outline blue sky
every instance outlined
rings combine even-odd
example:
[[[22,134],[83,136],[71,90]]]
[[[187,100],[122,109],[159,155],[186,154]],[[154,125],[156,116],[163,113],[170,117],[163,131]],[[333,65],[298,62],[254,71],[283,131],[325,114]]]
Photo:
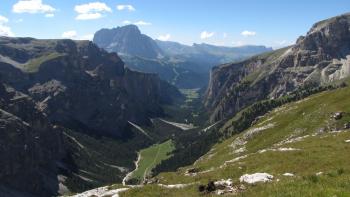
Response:
[[[304,35],[315,22],[350,11],[350,0],[295,0],[291,1],[273,0],[101,0],[97,1],[89,0],[0,0],[0,34],[21,37],[26,36],[38,38],[65,38],[82,39],[91,38],[92,34],[101,28],[110,28],[132,23],[137,24],[142,32],[154,38],[180,42],[185,44],[200,43],[206,43],[229,46],[245,45],[250,44],[272,46],[276,48],[293,43],[299,35]]]

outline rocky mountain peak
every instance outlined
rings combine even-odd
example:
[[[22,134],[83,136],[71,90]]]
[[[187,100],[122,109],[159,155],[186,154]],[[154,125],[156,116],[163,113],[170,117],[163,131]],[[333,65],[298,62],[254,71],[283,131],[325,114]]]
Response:
[[[313,25],[306,35],[299,38],[294,49],[314,51],[320,51],[327,55],[331,57],[335,57],[339,58],[344,57],[350,52],[350,43],[349,45],[350,37],[350,13],[345,14],[325,20],[319,22]]]
[[[153,59],[162,56],[163,52],[162,51],[154,40],[146,35],[142,34],[138,27],[134,25],[129,25],[110,29],[102,29],[96,32],[94,36],[93,42],[97,44],[100,47],[105,49],[110,52],[116,52],[120,54],[136,56]]]

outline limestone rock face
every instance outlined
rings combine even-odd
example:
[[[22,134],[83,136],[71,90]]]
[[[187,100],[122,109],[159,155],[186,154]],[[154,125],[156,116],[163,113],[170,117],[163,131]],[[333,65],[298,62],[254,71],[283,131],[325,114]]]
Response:
[[[35,104],[30,97],[22,93],[16,91],[11,87],[0,84],[0,158],[0,186],[10,188],[16,191],[23,191],[38,196],[47,196],[56,194],[58,188],[56,162],[60,160],[64,155],[61,132],[50,124],[48,120],[35,108]],[[10,193],[0,190],[0,195],[4,196],[13,195]]]
[[[20,56],[17,60],[17,53],[0,53],[0,74],[5,82],[28,95],[34,100],[39,110],[46,115],[51,122],[58,123],[68,128],[74,128],[84,126],[85,130],[96,132],[100,135],[123,136],[128,130],[126,128],[128,120],[140,124],[148,124],[150,117],[162,115],[160,104],[169,102],[180,94],[177,90],[159,79],[156,74],[146,74],[125,69],[124,64],[116,53],[108,53],[91,42],[85,41],[59,40],[45,40],[10,38],[0,38],[0,48],[13,49],[13,51],[20,51]]]
[[[139,125],[149,124],[152,117],[162,116],[163,112],[161,105],[171,103],[174,98],[180,96],[178,90],[169,84],[160,80],[157,75],[137,72],[124,68],[124,64],[116,53],[109,53],[99,48],[91,42],[85,41],[59,40],[40,40],[29,38],[14,38],[0,37],[0,44],[0,185],[0,196],[12,196],[12,192],[22,192],[36,196],[54,196],[58,194],[60,182],[58,178],[62,170],[70,172],[69,166],[63,162],[72,155],[70,146],[65,143],[63,134],[67,130],[73,130],[90,136],[107,137],[119,140],[127,140],[133,136],[128,121],[134,122]]]
[[[296,89],[301,86],[309,85],[316,86],[342,79],[350,75],[350,69],[349,64],[350,56],[350,13],[339,16],[316,23],[305,36],[301,36],[294,45],[268,53],[254,57],[242,62],[222,65],[214,67],[211,72],[211,77],[205,100],[205,104],[208,109],[212,111],[211,120],[213,121],[233,115],[243,108],[259,100],[270,98],[276,98]]]
[[[111,29],[102,29],[95,33],[93,41],[98,44],[99,47],[104,48],[108,51],[113,52],[118,52],[118,53],[131,55],[154,59],[163,55],[162,51],[154,40],[146,35],[142,34],[141,33],[137,26],[133,25],[126,25],[128,26],[119,27]]]

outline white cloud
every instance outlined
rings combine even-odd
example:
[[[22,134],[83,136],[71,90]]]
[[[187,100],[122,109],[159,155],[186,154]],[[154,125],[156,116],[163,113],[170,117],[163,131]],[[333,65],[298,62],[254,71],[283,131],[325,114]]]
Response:
[[[13,37],[14,35],[14,33],[12,32],[10,27],[0,24],[0,36],[6,36]]]
[[[54,17],[55,15],[52,13],[48,13],[50,14],[45,14],[45,17],[50,18]]]
[[[256,34],[256,32],[252,31],[244,30],[246,31],[241,32],[241,35],[246,37],[249,36],[255,36]]]
[[[132,22],[128,20],[124,20],[123,23],[124,24],[128,25],[126,24],[132,24],[142,26],[152,25],[152,23],[146,22],[142,20],[134,22]]]
[[[117,5],[117,10],[122,10],[135,11],[136,9],[131,5]]]
[[[14,33],[12,32],[10,27],[4,24],[8,23],[9,19],[8,21],[8,18],[5,17],[0,15],[0,36],[7,36],[11,37],[14,36]]]
[[[62,37],[62,38],[69,39],[75,39],[77,36],[77,32],[74,30],[69,31],[63,32]]]
[[[79,14],[76,18],[76,20],[90,20],[97,19],[102,17],[102,14],[100,13],[89,13],[87,14]]]
[[[49,5],[45,4],[43,4],[42,0],[20,0],[15,4],[13,5],[12,10],[14,13],[28,13],[33,14],[40,13],[51,14],[56,11],[56,9]]]
[[[5,17],[0,15],[0,24],[3,24],[8,22],[9,21],[8,18]]]
[[[98,2],[93,2],[91,3],[90,3],[78,5],[75,6],[75,10],[78,14],[78,17],[77,15],[76,20],[88,20],[97,19],[103,17],[102,13],[108,12],[112,12],[112,9],[105,4],[106,3]]]
[[[20,19],[15,20],[14,22],[16,23],[20,23],[24,21],[21,17]]]
[[[227,36],[227,33],[223,33],[223,38],[227,38],[228,34]]]
[[[206,39],[211,37],[214,36],[215,33],[214,32],[210,32],[204,31],[200,34],[200,38],[202,39]]]
[[[243,41],[234,41],[232,42],[233,46],[237,47],[244,46],[245,45]]]
[[[69,39],[82,40],[90,40],[90,41],[92,40],[94,35],[92,34],[88,34],[80,36],[78,34],[75,30],[71,30],[69,31],[63,32],[61,37],[65,39]]]
[[[131,24],[132,22],[128,20],[124,20],[123,23],[124,24]]]
[[[79,38],[79,40],[90,40],[91,41],[93,39],[94,35],[92,34],[86,34],[88,35],[84,35]]]
[[[165,34],[167,35],[160,35],[158,38],[158,40],[164,41],[168,41],[171,37],[171,35],[169,34]]]
[[[152,23],[146,22],[141,20],[134,23],[136,25],[152,25]]]

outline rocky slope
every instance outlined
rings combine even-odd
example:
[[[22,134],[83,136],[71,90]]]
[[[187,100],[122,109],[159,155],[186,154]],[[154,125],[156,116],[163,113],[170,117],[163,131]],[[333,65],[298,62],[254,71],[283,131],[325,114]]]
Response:
[[[301,36],[297,41],[295,45],[251,58],[245,61],[217,66],[212,69],[211,74],[210,83],[206,95],[205,104],[212,112],[211,121],[217,120],[227,117],[236,113],[243,108],[259,100],[270,98],[271,99],[279,97],[288,93],[302,86],[316,86],[329,83],[346,77],[350,75],[350,13],[339,16],[316,23],[305,36]]]
[[[3,136],[1,140],[1,162],[3,167],[0,171],[1,183],[4,187],[33,194],[37,196],[44,196],[55,195],[62,189],[67,190],[66,182],[73,191],[121,179],[117,174],[127,174],[125,167],[132,168],[132,163],[135,151],[150,143],[141,132],[135,132],[130,122],[140,125],[151,125],[150,118],[162,116],[163,112],[161,105],[170,103],[181,95],[177,89],[169,84],[160,80],[157,75],[137,72],[124,68],[124,64],[116,53],[108,53],[90,42],[86,41],[58,40],[40,40],[29,38],[14,38],[0,37],[0,129]],[[112,178],[98,177],[87,179],[79,174],[81,170],[91,174],[88,163],[99,166],[106,161],[110,162],[105,167],[97,170],[101,173],[111,172],[116,173]],[[87,155],[85,149],[95,150]],[[114,164],[124,164],[123,168]],[[115,160],[103,157],[107,155]],[[115,150],[123,150],[122,154]],[[108,148],[102,144],[109,144]],[[28,181],[35,177],[34,181]],[[10,192],[7,188],[4,192]]]
[[[0,131],[1,135],[0,144],[1,167],[0,174],[0,196],[23,196],[17,191],[24,191],[39,196],[48,196],[53,194],[57,194],[59,184],[57,178],[58,170],[55,164],[64,157],[65,151],[63,147],[61,130],[57,127],[50,124],[46,117],[36,109],[35,102],[27,95],[17,91],[10,86],[0,83]]]

